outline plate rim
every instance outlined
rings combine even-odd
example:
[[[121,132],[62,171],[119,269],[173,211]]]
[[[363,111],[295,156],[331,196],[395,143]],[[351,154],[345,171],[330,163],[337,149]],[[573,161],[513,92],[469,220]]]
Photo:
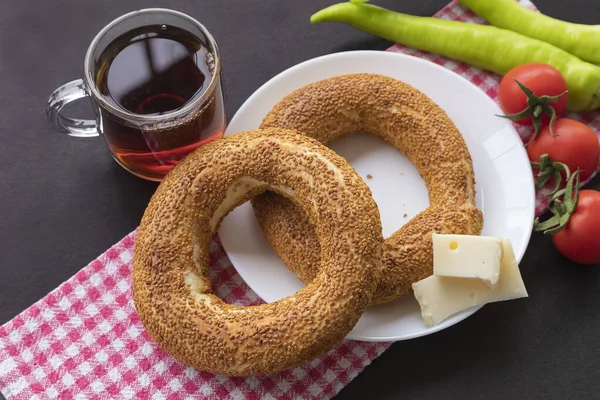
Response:
[[[321,61],[344,57],[362,56],[389,57],[402,58],[411,62],[422,63],[452,78],[461,80],[475,89],[492,105],[501,112],[498,104],[479,87],[461,75],[443,66],[429,60],[412,55],[398,52],[375,50],[352,50],[326,54],[308,59],[293,65],[279,72],[258,86],[252,93],[240,106],[228,124],[224,136],[225,137],[242,131],[230,132],[230,126],[234,125],[243,113],[268,86],[274,86],[288,75],[299,69],[305,68],[309,65],[317,63]],[[425,329],[421,331],[399,337],[395,336],[379,337],[370,337],[363,335],[354,338],[351,330],[344,339],[369,342],[392,342],[408,340],[432,334],[451,327],[463,321],[485,306],[485,304],[464,310],[450,317],[452,320]],[[536,193],[533,175],[528,178],[529,193],[529,203],[527,209],[531,215],[523,229],[525,233],[521,237],[522,245],[515,254],[518,264],[522,261],[531,238],[535,214]],[[512,124],[507,124],[508,130],[522,144],[522,139]],[[524,146],[516,146],[517,150],[524,159],[529,159]],[[236,267],[234,262],[230,260],[232,265],[245,282],[243,275]],[[221,240],[225,253],[229,256],[225,243]],[[216,233],[220,234],[220,227]],[[258,297],[265,301],[258,293]],[[364,73],[373,73],[366,70]],[[314,81],[325,78],[318,78]],[[246,283],[251,289],[250,285]]]

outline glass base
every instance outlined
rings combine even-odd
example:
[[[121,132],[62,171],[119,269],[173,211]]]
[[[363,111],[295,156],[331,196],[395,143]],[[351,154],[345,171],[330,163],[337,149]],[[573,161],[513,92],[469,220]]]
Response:
[[[113,160],[115,160],[117,164],[123,168],[125,170],[135,176],[142,179],[155,182],[161,182],[164,178],[164,176],[160,177],[152,176],[147,176],[134,171],[121,162],[120,160],[113,155],[112,156]]]

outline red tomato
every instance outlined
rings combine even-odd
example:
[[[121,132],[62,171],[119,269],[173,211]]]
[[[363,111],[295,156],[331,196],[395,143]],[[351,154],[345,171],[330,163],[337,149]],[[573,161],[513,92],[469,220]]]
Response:
[[[545,95],[550,96],[556,96],[567,91],[567,84],[563,76],[557,69],[550,65],[543,63],[531,63],[515,67],[505,74],[500,83],[498,91],[499,103],[502,110],[507,114],[519,113],[528,107],[527,96],[524,92],[514,80],[515,78],[521,83],[528,88],[538,97]],[[555,111],[557,115],[563,111],[566,105],[568,98],[568,93],[560,97],[558,101],[549,104]],[[532,117],[527,117],[514,122],[524,125],[532,125]],[[544,114],[541,121],[547,123],[550,119],[548,115]]]
[[[566,164],[572,173],[578,168],[583,170],[580,174],[580,181],[586,181],[597,168],[600,158],[600,143],[598,138],[594,132],[586,125],[578,121],[565,118],[561,118],[556,120],[553,130],[556,136],[552,136],[547,125],[543,127],[537,139],[527,147],[527,151],[530,161],[539,162],[542,155],[547,153],[552,160]]]
[[[553,242],[558,251],[566,257],[577,263],[584,264],[600,264],[600,192],[593,190],[581,190],[579,200],[575,211],[571,216],[567,226],[559,232],[552,235]]]

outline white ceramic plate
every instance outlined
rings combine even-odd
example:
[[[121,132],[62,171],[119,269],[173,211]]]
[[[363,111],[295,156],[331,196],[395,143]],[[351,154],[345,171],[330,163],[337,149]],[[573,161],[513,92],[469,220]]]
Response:
[[[259,127],[263,118],[275,104],[292,91],[306,84],[340,74],[365,72],[382,74],[407,82],[426,94],[444,109],[464,136],[473,160],[477,184],[477,206],[484,212],[484,227],[482,235],[499,236],[511,239],[518,261],[523,256],[530,238],[534,216],[534,185],[528,158],[520,139],[510,122],[494,115],[502,113],[497,104],[478,88],[460,76],[431,62],[411,56],[380,51],[354,51],[327,55],[298,64],[274,77],[253,93],[240,108],[227,128],[226,135]],[[346,158],[370,187],[381,213],[384,237],[388,236],[429,205],[426,187],[415,168],[401,153],[374,135],[356,134],[334,142],[331,147]],[[305,285],[288,270],[270,246],[255,218],[250,204],[246,203],[233,211],[223,222],[218,233],[229,258],[243,279],[265,301],[272,302],[294,293]],[[448,327],[472,315],[480,306],[464,311],[431,328],[427,328],[422,321],[418,304],[411,294],[396,302],[368,309],[346,338],[369,341],[391,341],[404,340],[430,334]]]

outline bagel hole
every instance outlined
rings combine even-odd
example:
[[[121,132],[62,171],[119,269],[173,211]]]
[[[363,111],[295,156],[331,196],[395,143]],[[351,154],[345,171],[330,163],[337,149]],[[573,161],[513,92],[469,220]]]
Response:
[[[333,140],[328,146],[348,161],[371,190],[380,212],[384,237],[388,238],[414,217],[430,205],[429,195],[425,182],[412,162],[398,149],[381,137],[367,132],[355,132]]]
[[[455,241],[451,241],[449,244],[450,251],[451,250],[457,250],[458,246],[458,243]]]
[[[247,284],[235,268],[228,267],[229,263],[224,261],[228,258],[227,252],[214,250],[225,249],[219,237],[221,227],[231,220],[236,220],[236,216],[246,207],[251,207],[248,198],[252,199],[264,191],[265,184],[249,176],[243,176],[234,181],[228,189],[225,198],[211,219],[211,225],[216,232],[210,245],[211,246],[208,273],[213,294],[226,303],[237,306],[250,306],[266,303],[249,289]],[[232,253],[242,252],[242,257],[250,259],[260,257],[260,253],[246,246],[249,238],[256,235],[256,232],[247,232],[248,225],[242,222],[242,226],[237,224],[232,230],[236,246]],[[236,256],[229,259],[236,266]]]
[[[231,250],[230,259],[233,265],[240,269],[250,281],[246,282],[235,268],[225,268],[221,259],[225,254],[211,252],[211,264],[209,270],[209,275],[214,294],[226,303],[239,306],[257,305],[275,302],[283,298],[294,294],[307,286],[295,276],[290,271],[269,242],[259,223],[251,224],[247,220],[251,215],[254,219],[254,211],[250,200],[235,208],[222,219],[219,230],[223,226]],[[283,198],[287,206],[295,207],[295,203],[283,193],[268,190],[259,196]],[[265,295],[265,301],[247,287],[254,287],[258,293]],[[313,228],[306,218],[305,224],[309,224],[308,229]]]
[[[226,260],[226,254],[221,251],[210,251],[210,257],[209,276],[213,294],[226,303],[237,306],[244,306],[259,305],[265,303],[248,289],[246,284],[235,268],[229,267],[227,262],[223,262]],[[218,236],[215,234],[211,248],[216,243],[220,243]],[[252,295],[246,295],[250,291]]]

